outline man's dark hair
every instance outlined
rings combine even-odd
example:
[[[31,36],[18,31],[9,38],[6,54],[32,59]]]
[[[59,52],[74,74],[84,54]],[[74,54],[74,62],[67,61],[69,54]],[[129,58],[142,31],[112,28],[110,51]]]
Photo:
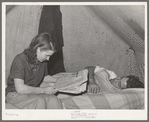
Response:
[[[130,75],[125,77],[129,78],[127,81],[127,88],[144,88],[144,84],[141,82],[137,76]]]

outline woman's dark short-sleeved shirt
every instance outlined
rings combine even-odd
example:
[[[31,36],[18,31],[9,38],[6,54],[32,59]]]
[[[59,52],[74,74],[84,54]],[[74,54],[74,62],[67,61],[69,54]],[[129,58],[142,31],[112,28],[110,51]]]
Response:
[[[29,63],[25,54],[23,53],[19,54],[14,58],[14,59],[12,63],[10,71],[10,75],[8,77],[7,82],[7,86],[6,93],[10,92],[14,92],[16,91],[15,89],[14,82],[14,78],[22,79],[24,80],[24,84],[31,86],[36,87],[40,86],[41,83],[44,77],[44,76],[48,75],[47,68],[47,62],[41,62],[43,63],[37,62],[39,63],[33,64]]]

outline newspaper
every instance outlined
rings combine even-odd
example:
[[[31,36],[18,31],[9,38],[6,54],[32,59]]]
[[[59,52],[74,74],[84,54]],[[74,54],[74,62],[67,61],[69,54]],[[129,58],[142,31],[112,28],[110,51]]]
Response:
[[[63,92],[76,94],[86,91],[87,82],[88,78],[87,75],[88,77],[88,70],[86,69],[76,72],[68,73],[64,72],[66,73],[59,73],[53,76],[54,78],[55,76],[57,80],[56,81],[55,86],[58,90],[59,92]]]

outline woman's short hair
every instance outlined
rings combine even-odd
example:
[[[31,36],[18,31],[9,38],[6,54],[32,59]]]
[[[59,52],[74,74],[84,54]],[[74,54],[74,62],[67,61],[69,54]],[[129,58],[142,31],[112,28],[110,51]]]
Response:
[[[144,88],[144,84],[141,82],[137,76],[130,75],[128,76],[124,76],[130,79],[127,80],[127,88]]]
[[[38,47],[40,47],[40,48],[42,51],[49,50],[55,51],[55,48],[56,46],[54,42],[51,38],[50,34],[46,32],[39,34],[34,37],[31,42],[28,48],[24,50],[24,54],[27,56],[28,60],[31,64],[35,63],[37,58],[36,52]]]

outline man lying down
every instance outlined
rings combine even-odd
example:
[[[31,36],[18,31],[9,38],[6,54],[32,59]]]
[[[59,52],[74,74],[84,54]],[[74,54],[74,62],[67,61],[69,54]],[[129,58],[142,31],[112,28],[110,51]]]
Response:
[[[130,88],[144,88],[144,84],[140,81],[138,77],[132,75],[128,76],[118,77],[117,76],[114,72],[98,66],[94,67],[95,66],[89,66],[85,68],[88,69],[89,75],[88,84],[88,88],[87,92],[89,93],[93,93],[106,92],[119,91],[123,89]]]
[[[89,67],[84,68],[88,70],[88,76],[87,87],[87,91],[84,93],[95,93],[108,92],[121,91],[122,89],[131,88],[144,88],[144,84],[140,81],[138,77],[132,75],[128,76],[124,76],[120,78],[118,77],[117,76],[114,72],[98,66],[94,67],[95,66],[87,66]],[[46,81],[50,81],[51,82],[46,82],[42,83],[40,87],[44,87],[50,85],[54,86],[56,81],[56,79],[51,77],[50,78],[49,80],[48,77]],[[53,83],[50,83],[52,82],[53,79]]]

